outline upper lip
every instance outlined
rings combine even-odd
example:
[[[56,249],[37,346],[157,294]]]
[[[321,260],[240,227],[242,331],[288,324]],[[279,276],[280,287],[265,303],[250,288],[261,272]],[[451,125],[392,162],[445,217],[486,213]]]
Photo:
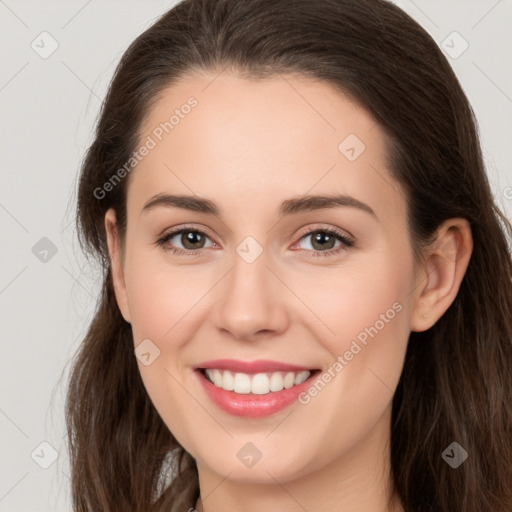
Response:
[[[218,359],[203,362],[199,364],[194,368],[199,369],[204,369],[208,368],[215,369],[221,369],[250,374],[267,372],[288,371],[312,371],[313,368],[270,360],[264,360],[246,361],[231,359]]]

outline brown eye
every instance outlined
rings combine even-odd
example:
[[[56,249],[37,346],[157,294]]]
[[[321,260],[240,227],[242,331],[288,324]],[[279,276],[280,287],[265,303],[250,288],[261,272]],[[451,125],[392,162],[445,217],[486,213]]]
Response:
[[[306,240],[310,240],[309,247],[304,249],[311,253],[312,256],[332,256],[351,247],[355,246],[355,241],[343,233],[333,229],[314,229],[316,230],[311,230],[301,237],[300,242]],[[336,242],[340,243],[336,246]]]
[[[197,231],[182,231],[180,241],[185,249],[193,250],[194,249],[202,248],[205,242],[205,238],[203,234]]]
[[[158,245],[163,247],[166,250],[178,254],[188,254],[199,253],[202,249],[207,247],[206,242],[211,238],[200,230],[187,228],[189,229],[182,228],[162,236],[157,242]]]
[[[334,248],[336,241],[336,237],[324,231],[317,231],[313,232],[307,236],[311,236],[312,244],[311,244],[315,250],[331,249]]]

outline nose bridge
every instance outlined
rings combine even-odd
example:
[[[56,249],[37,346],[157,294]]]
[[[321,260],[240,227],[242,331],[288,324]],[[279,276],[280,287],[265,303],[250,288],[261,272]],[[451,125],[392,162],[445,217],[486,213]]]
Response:
[[[288,316],[286,312],[286,297],[282,290],[278,290],[281,285],[279,281],[267,267],[270,263],[268,255],[262,246],[252,237],[247,237],[236,248],[236,252],[233,256],[233,264],[231,270],[225,277],[226,283],[221,289],[222,296],[216,304],[217,314],[215,315],[217,327],[231,332],[235,337],[242,339],[249,339],[261,331],[268,331],[281,332],[286,326]]]

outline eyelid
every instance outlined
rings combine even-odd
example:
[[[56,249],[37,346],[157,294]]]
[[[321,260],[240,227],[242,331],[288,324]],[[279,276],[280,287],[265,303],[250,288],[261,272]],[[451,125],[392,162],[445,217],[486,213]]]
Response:
[[[195,231],[203,233],[209,237],[213,242],[215,238],[212,234],[209,229],[202,225],[192,224],[186,224],[182,225],[179,225],[175,227],[163,230],[157,237],[159,239],[166,237],[172,234],[174,236],[179,233],[186,230]]]

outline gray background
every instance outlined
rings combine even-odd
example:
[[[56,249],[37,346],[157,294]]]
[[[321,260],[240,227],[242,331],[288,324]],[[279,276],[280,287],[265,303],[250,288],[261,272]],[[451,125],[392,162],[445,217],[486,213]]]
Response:
[[[94,122],[116,63],[130,42],[176,2],[170,1],[44,1],[0,0],[1,73],[0,78],[1,139],[2,145],[0,202],[1,250],[0,300],[2,355],[0,359],[1,396],[0,409],[0,512],[70,511],[69,468],[66,449],[63,409],[70,361],[91,318],[99,287],[97,270],[84,259],[76,242],[73,222],[75,191],[78,167],[86,149],[91,142]],[[510,218],[512,214],[511,128],[512,124],[512,78],[510,52],[512,45],[512,0],[469,0],[450,1],[404,0],[395,2],[417,20],[445,50],[475,111],[478,120],[489,177],[498,203]],[[53,44],[59,47],[48,56]]]

